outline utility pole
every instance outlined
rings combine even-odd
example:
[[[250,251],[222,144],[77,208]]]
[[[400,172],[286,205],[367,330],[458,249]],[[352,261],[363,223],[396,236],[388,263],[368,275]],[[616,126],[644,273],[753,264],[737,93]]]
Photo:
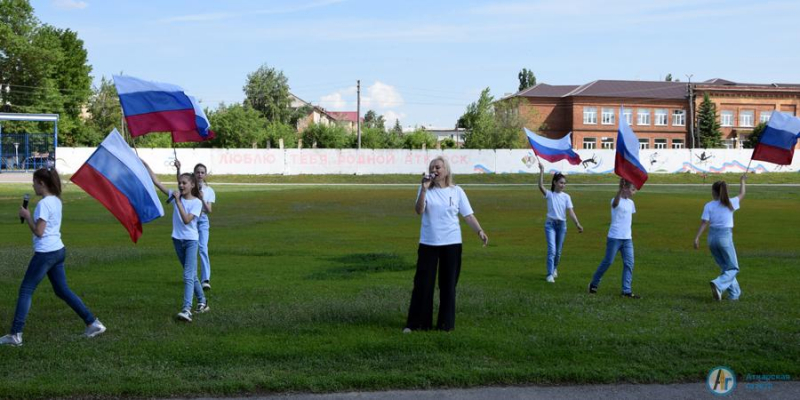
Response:
[[[360,80],[357,80],[357,148],[360,149],[361,147],[361,132],[360,109]]]
[[[688,86],[689,108],[690,108],[689,117],[687,121],[689,124],[689,128],[691,140],[691,144],[692,148],[695,148],[694,123],[695,118],[693,110],[694,99],[693,88],[691,83],[691,79],[694,74],[686,74],[688,81]]]

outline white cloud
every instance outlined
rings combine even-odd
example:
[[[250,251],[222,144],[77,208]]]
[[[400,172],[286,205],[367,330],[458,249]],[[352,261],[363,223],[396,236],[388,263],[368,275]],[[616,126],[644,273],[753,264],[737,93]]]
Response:
[[[184,22],[203,22],[245,17],[253,15],[267,15],[295,13],[339,3],[347,0],[322,0],[309,3],[295,5],[287,7],[278,7],[270,9],[251,10],[251,11],[231,13],[216,13],[194,14],[172,17],[159,20],[161,23]],[[73,2],[76,0],[55,0],[58,2]]]
[[[321,96],[320,100],[320,104],[323,108],[334,111],[346,111],[347,103],[343,96],[342,92],[337,92],[327,95]]]
[[[366,89],[366,95],[362,96],[362,108],[371,108],[386,109],[394,107],[400,107],[404,105],[404,100],[395,87],[378,81],[377,81]]]
[[[70,0],[53,0],[53,4],[56,8],[63,9],[85,9],[89,5],[86,1]]]
[[[395,121],[399,120],[401,125],[407,114],[401,112],[401,113],[396,112],[392,110],[389,110],[382,113],[383,117],[386,122],[385,125],[386,129],[390,129],[394,127]]]

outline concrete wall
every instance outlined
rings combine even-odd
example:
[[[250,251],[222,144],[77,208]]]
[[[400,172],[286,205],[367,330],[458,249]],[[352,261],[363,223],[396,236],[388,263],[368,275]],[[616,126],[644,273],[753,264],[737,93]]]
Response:
[[[402,150],[270,149],[177,149],[177,155],[183,165],[183,171],[190,171],[196,163],[204,163],[211,174],[221,175],[232,174],[281,174],[286,175],[315,174],[419,174],[425,171],[431,159],[439,155],[449,159],[454,174],[501,173],[538,173],[535,156],[531,150]],[[640,160],[650,173],[705,173],[744,172],[752,154],[750,149],[670,150],[640,150]],[[613,173],[615,150],[577,150],[584,162],[574,166],[564,161],[551,164],[543,161],[547,171],[557,170],[567,173]],[[59,147],[57,155],[57,167],[60,173],[70,174],[75,172],[93,152],[95,148],[71,148]],[[175,172],[172,163],[174,158],[172,149],[139,149],[138,153],[157,173],[168,174]],[[796,157],[792,166],[780,166],[755,160],[750,167],[757,172],[800,172],[800,157]]]

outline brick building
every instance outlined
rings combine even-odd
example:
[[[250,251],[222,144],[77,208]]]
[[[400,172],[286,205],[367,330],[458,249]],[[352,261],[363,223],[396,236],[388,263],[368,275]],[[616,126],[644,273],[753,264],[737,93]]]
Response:
[[[525,126],[550,138],[559,138],[571,131],[573,147],[577,149],[614,149],[621,106],[625,106],[623,114],[640,139],[640,148],[659,149],[692,147],[695,141],[690,133],[691,111],[696,112],[706,92],[716,105],[725,146],[730,148],[739,147],[742,140],[752,131],[753,127],[773,110],[783,111],[795,116],[800,106],[800,85],[786,84],[741,84],[719,79],[689,84],[682,82],[598,80],[580,86],[539,84],[508,97],[519,100],[518,113],[526,121]]]

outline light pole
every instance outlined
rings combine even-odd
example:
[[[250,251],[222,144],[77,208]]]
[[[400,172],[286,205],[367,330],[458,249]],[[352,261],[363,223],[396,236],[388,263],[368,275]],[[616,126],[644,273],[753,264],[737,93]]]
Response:
[[[695,148],[694,123],[695,118],[694,117],[693,106],[694,102],[693,93],[693,88],[691,83],[691,79],[694,74],[686,74],[688,81],[688,86],[689,106],[690,110],[689,115],[689,130],[691,139],[691,143],[692,148]]]

